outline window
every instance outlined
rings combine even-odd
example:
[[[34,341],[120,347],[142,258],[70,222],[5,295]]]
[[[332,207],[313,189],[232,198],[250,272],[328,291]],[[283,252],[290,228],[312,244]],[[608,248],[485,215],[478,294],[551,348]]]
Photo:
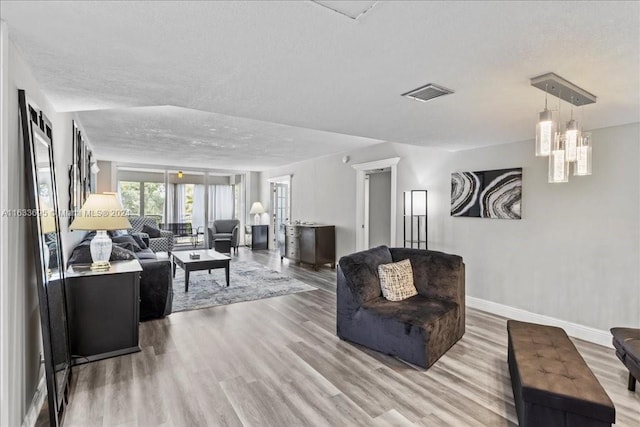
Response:
[[[123,181],[119,181],[119,193],[123,208],[128,211],[129,215],[141,215],[140,206],[141,195],[140,192],[140,182]]]
[[[165,186],[163,183],[147,182],[124,181],[119,181],[119,192],[123,208],[128,211],[129,215],[137,215],[153,217],[160,224],[164,216],[165,192]]]
[[[163,183],[145,182],[143,185],[143,194],[144,206],[143,204],[144,212],[142,215],[152,217],[159,223],[163,222],[162,219],[164,216],[165,192],[165,186]]]
[[[133,170],[127,170],[118,171],[118,189],[123,208],[127,210],[130,215],[137,215],[154,218],[161,227],[167,224],[190,224],[195,228],[204,228],[214,220],[237,218],[241,210],[241,204],[242,184],[230,184],[236,180],[230,177],[212,176],[209,180],[204,174],[197,172],[184,173],[182,178],[178,178],[177,173],[170,171],[166,174],[161,174],[155,171]]]
[[[185,197],[184,204],[184,211],[180,212],[181,222],[186,222],[191,223],[193,216],[194,196],[195,184],[184,184],[184,193]]]

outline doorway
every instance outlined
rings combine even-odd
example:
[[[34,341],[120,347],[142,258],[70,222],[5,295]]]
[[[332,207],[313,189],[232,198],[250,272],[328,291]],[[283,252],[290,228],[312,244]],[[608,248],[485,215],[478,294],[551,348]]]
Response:
[[[289,223],[291,216],[291,175],[274,178],[269,179],[271,200],[270,201],[271,210],[272,242],[272,248],[279,250],[283,255],[285,244],[285,226]]]
[[[389,216],[387,221],[385,213],[381,220],[388,225],[388,239],[385,231],[383,237],[373,236],[377,238],[388,240],[388,245],[392,246],[396,246],[397,210],[397,165],[400,159],[399,157],[395,157],[376,161],[351,165],[356,171],[356,251],[364,250],[371,247],[371,216],[372,212],[371,205],[371,176],[377,174],[372,172],[384,173],[388,171],[389,177],[388,192],[384,195],[380,195],[379,209],[388,211]],[[376,188],[378,183],[373,183]],[[374,177],[374,182],[378,179]],[[374,221],[379,221],[375,217]]]
[[[365,233],[365,247],[369,248],[384,245],[391,246],[391,218],[389,206],[390,202],[391,186],[391,168],[385,168],[366,171],[365,176]]]

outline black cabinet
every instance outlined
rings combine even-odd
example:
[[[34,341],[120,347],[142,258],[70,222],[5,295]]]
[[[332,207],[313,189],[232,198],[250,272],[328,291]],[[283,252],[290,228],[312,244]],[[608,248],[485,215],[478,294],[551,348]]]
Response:
[[[284,256],[294,261],[312,265],[316,271],[320,265],[326,264],[330,264],[331,268],[335,268],[335,226],[331,225],[292,225],[286,227],[285,247]]]
[[[251,250],[259,250],[268,249],[268,225],[252,225],[252,243]]]
[[[140,300],[139,289],[141,266],[137,260],[130,261],[113,261],[109,270],[102,272],[91,271],[88,265],[79,265],[71,266],[66,275],[66,289],[70,345],[73,364],[79,364],[139,351],[138,339],[139,309]]]

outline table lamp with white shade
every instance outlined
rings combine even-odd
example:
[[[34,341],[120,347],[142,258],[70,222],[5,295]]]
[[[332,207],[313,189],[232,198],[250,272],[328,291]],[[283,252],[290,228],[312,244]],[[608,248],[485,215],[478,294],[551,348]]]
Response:
[[[111,254],[112,246],[112,242],[107,233],[108,230],[120,230],[132,228],[126,216],[126,212],[122,207],[114,192],[104,194],[90,194],[76,217],[70,226],[71,231],[79,230],[96,231],[96,235],[91,241],[90,246],[90,250],[93,263],[91,268],[97,270],[107,270],[110,266],[109,261]]]
[[[251,216],[255,214],[254,219],[254,225],[259,225],[260,223],[260,215],[264,213],[266,211],[265,210],[261,202],[254,202],[251,207],[250,212]]]

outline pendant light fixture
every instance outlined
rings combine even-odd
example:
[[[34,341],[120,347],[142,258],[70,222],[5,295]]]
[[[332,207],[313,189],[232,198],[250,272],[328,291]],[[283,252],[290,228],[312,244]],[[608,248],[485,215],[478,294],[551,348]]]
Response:
[[[536,156],[549,156],[548,183],[562,183],[568,181],[570,164],[573,164],[573,176],[579,176],[592,175],[592,155],[591,134],[582,132],[573,116],[573,106],[582,106],[596,102],[596,96],[553,73],[548,73],[531,79],[531,85],[545,91],[545,109],[539,115],[539,120],[536,127],[536,141],[535,152]],[[548,93],[558,98],[558,120],[561,119],[560,108],[561,100],[571,103],[570,117],[563,132],[558,129],[551,112],[547,106],[547,99]]]
[[[565,148],[567,161],[571,162],[575,162],[577,157],[577,150],[578,142],[580,138],[580,131],[576,122],[573,117],[573,97],[572,100],[571,112],[571,116],[570,120],[566,123],[565,138]]]
[[[591,137],[591,133],[587,133],[583,132],[579,144],[577,148],[577,155],[576,162],[574,168],[574,176],[584,176],[592,174],[592,156]]]
[[[535,156],[547,156],[550,154],[556,131],[556,124],[553,119],[552,111],[547,108],[547,103],[548,93],[545,89],[545,110],[539,113],[539,120],[536,127],[536,137]]]
[[[563,183],[568,181],[569,171],[569,166],[566,153],[566,139],[564,134],[558,131],[554,133],[553,143],[551,149],[549,157],[548,178],[548,183]],[[558,98],[558,115],[560,116],[561,107],[560,102],[560,98]]]
[[[548,183],[563,183],[568,181],[569,171],[569,163],[567,160],[564,139],[560,133],[556,133],[553,146],[549,158],[549,172]]]

